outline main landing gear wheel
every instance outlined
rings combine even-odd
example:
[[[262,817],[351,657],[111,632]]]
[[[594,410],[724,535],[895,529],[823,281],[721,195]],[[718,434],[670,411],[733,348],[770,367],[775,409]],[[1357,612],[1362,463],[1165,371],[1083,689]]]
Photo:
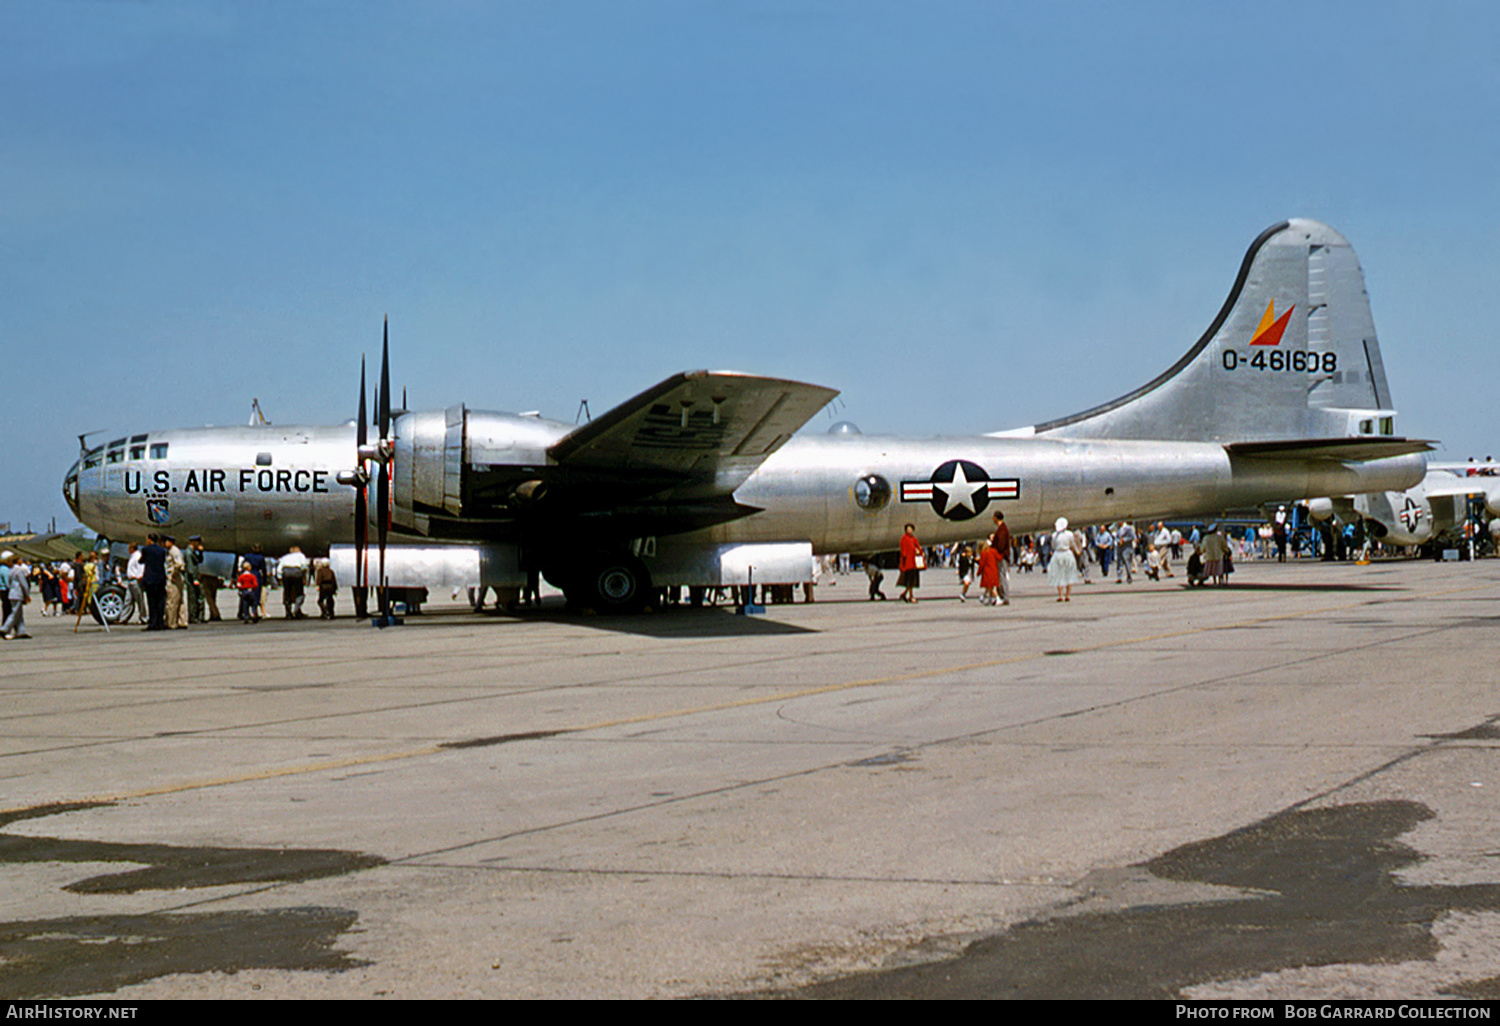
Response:
[[[643,564],[632,556],[602,555],[577,569],[565,590],[570,604],[592,608],[601,613],[637,612],[645,606],[651,592],[649,575]]]

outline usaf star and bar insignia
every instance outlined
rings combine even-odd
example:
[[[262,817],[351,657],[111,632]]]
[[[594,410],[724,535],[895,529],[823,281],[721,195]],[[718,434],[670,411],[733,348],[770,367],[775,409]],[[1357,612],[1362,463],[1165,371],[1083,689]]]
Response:
[[[1020,482],[1017,478],[992,479],[983,468],[968,460],[949,460],[936,468],[927,481],[901,481],[900,496],[902,502],[929,502],[938,515],[949,520],[960,521],[973,518],[986,509],[992,500],[1018,499],[1020,494]]]

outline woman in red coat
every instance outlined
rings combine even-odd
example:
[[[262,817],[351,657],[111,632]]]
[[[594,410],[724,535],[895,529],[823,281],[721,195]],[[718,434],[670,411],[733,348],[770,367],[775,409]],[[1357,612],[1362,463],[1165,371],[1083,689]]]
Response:
[[[999,604],[1001,600],[999,596],[1000,580],[1000,555],[998,549],[988,542],[983,542],[978,562],[980,573],[980,584],[983,594],[982,602],[986,604]]]
[[[902,590],[900,597],[902,601],[913,603],[917,602],[912,590],[920,584],[920,571],[925,565],[922,546],[916,537],[914,524],[909,523],[904,526],[904,533],[900,542],[900,556],[898,585]]]

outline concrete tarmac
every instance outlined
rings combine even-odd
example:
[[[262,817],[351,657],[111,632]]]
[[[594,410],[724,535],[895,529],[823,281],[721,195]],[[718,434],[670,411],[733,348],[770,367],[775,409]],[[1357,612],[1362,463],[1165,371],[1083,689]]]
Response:
[[[1090,584],[1059,604],[1041,574],[1018,574],[1010,608],[959,603],[952,571],[927,571],[917,606],[866,602],[863,575],[836,578],[811,605],[772,606],[764,617],[684,610],[629,618],[479,615],[441,606],[384,632],[349,620],[214,624],[158,634],[29,615],[32,640],[0,643],[0,992],[7,997],[542,997],[807,996],[1500,997],[1500,703],[1495,662],[1500,621],[1500,560],[1475,563],[1240,563],[1229,588],[1188,589],[1175,581]]]

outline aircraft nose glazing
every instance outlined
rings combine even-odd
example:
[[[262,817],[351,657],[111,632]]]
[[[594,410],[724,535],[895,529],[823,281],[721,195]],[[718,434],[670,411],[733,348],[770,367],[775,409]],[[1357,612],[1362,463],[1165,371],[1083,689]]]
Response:
[[[79,518],[80,508],[78,498],[78,484],[81,461],[75,461],[69,469],[65,476],[62,489],[65,500],[75,518]]]

